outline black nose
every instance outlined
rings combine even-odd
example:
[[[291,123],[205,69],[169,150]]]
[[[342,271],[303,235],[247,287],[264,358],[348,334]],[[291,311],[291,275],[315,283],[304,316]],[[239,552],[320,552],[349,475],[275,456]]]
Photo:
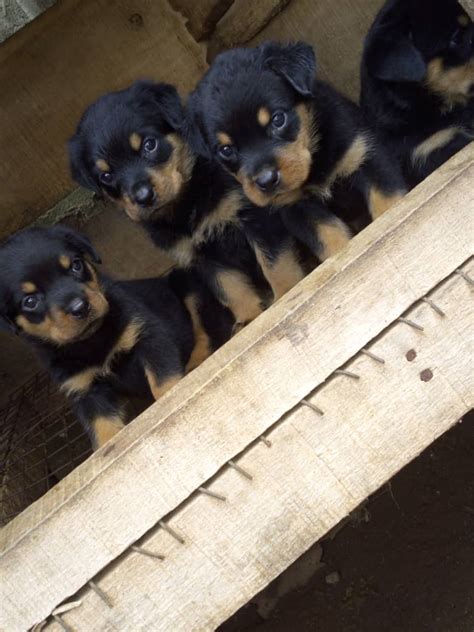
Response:
[[[133,193],[134,201],[141,206],[145,207],[150,206],[153,202],[155,198],[154,191],[150,184],[146,183],[139,183],[135,188]]]
[[[80,297],[76,297],[70,302],[67,310],[69,314],[71,314],[74,318],[79,319],[84,319],[88,314],[90,310],[90,306],[86,299]]]
[[[269,168],[262,171],[255,180],[256,184],[262,191],[266,192],[270,192],[276,189],[280,181],[280,173],[277,169]]]

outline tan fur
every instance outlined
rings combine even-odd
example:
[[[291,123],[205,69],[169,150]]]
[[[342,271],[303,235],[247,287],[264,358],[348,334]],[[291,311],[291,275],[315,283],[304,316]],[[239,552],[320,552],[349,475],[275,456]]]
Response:
[[[462,14],[458,16],[457,20],[459,25],[463,27],[467,27],[470,23],[470,20],[468,16]]]
[[[428,65],[425,83],[428,89],[442,98],[447,110],[458,104],[465,104],[468,99],[470,91],[474,83],[474,60],[470,60],[463,65],[445,68],[442,58],[434,58]]]
[[[146,209],[143,209],[133,202],[130,197],[125,193],[119,203],[122,206],[126,213],[132,221],[137,222],[147,218],[149,214]]]
[[[168,141],[173,147],[172,153],[168,161],[163,165],[149,169],[148,172],[151,183],[158,197],[159,205],[164,206],[175,200],[181,193],[184,185],[190,180],[195,161],[195,157],[188,146],[179,135],[172,133],[166,137]]]
[[[315,227],[317,234],[318,241],[321,245],[321,249],[318,253],[318,258],[323,261],[336,254],[346,246],[351,237],[350,230],[343,221],[335,217],[333,222],[327,223],[318,222]]]
[[[138,133],[134,132],[129,137],[129,141],[130,145],[133,150],[138,152],[140,150],[142,142],[142,138]]]
[[[222,270],[217,273],[217,281],[221,290],[222,294],[221,300],[232,312],[237,323],[247,323],[251,321],[260,314],[263,310],[260,297],[247,278],[243,273],[235,270]]]
[[[160,382],[152,370],[148,368],[145,368],[145,372],[148,383],[153,396],[156,401],[165,394],[169,390],[179,382],[182,376],[175,376],[169,377],[164,380]]]
[[[195,231],[193,235],[193,242],[197,245],[207,240],[211,235],[221,233],[227,224],[231,223],[235,224],[239,223],[238,212],[242,208],[243,202],[241,191],[234,190],[225,195],[212,212],[207,214]]]
[[[122,419],[118,414],[113,416],[98,416],[92,421],[91,426],[94,436],[94,449],[97,449],[101,447],[111,439],[124,427],[124,423]]]
[[[369,196],[369,207],[371,215],[374,220],[384,213],[404,197],[404,192],[389,193],[385,193],[373,186],[370,191]]]
[[[60,255],[59,260],[59,262],[61,266],[62,267],[68,271],[71,265],[71,259],[69,256],[62,254],[64,255]]]
[[[304,272],[293,249],[286,250],[280,254],[276,260],[270,262],[264,251],[257,247],[255,249],[256,257],[264,275],[271,287],[274,295],[274,300],[278,299],[301,280],[304,276]]]
[[[31,294],[37,292],[37,288],[35,284],[33,282],[27,281],[22,283],[21,287],[22,291],[26,294]]]
[[[439,131],[427,138],[414,149],[412,153],[412,159],[413,163],[421,163],[425,161],[432,152],[443,147],[449,143],[458,133],[462,132],[461,128],[457,127],[450,127]]]
[[[108,163],[103,159],[100,159],[96,160],[96,165],[99,170],[103,172],[109,172],[112,170],[111,169]]]
[[[262,107],[258,110],[257,115],[257,120],[259,124],[263,127],[266,127],[270,121],[271,117],[271,115],[269,111],[266,107]]]
[[[312,162],[312,155],[316,148],[319,141],[315,128],[313,113],[302,103],[295,108],[300,122],[300,127],[296,140],[283,146],[276,155],[277,165],[281,175],[281,183],[275,193],[268,195],[261,191],[253,180],[241,171],[236,175],[237,180],[242,184],[244,192],[251,201],[258,206],[265,206],[271,203],[276,204],[288,204],[288,195],[291,191],[290,199],[295,202],[295,191],[301,189],[309,176]],[[296,195],[297,199],[300,193]]]
[[[106,363],[110,365],[115,356],[120,353],[128,352],[135,346],[139,339],[143,329],[143,322],[138,319],[134,319],[127,325],[109,354],[108,354]]]
[[[366,137],[362,133],[355,138],[355,139],[340,159],[331,173],[330,180],[332,184],[338,177],[346,177],[357,171],[361,166],[365,160],[369,149],[369,143]]]
[[[193,244],[192,239],[187,237],[183,237],[182,239],[178,240],[170,250],[169,252],[168,252],[178,265],[183,268],[191,266],[194,259],[194,248]]]
[[[61,384],[60,389],[69,396],[81,393],[87,392],[95,379],[101,373],[101,369],[98,367],[90,367],[80,372],[68,379]]]
[[[212,351],[211,341],[202,324],[199,313],[197,299],[196,295],[190,295],[183,299],[191,318],[193,328],[194,340],[194,347],[186,366],[186,372],[189,372],[198,366],[207,358],[211,355]]]
[[[220,145],[233,145],[231,137],[227,134],[223,132],[218,132],[217,135],[217,139]]]

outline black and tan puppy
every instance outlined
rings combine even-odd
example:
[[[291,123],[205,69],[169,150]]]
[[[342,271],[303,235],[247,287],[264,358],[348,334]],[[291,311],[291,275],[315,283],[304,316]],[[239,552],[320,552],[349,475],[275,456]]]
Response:
[[[123,427],[125,420],[124,398],[137,397],[158,399],[182,377],[187,369],[193,368],[231,335],[233,323],[230,313],[219,305],[191,276],[186,274],[184,279],[171,276],[160,279],[115,282],[97,272],[95,265],[99,260],[97,253],[85,237],[65,227],[56,227],[48,229],[32,228],[14,235],[0,249],[0,325],[18,333],[35,346],[54,379],[71,399],[77,415],[90,434],[94,447],[99,447]]]
[[[361,70],[362,87],[361,104],[375,124],[379,132],[401,161],[408,183],[413,187],[474,137],[474,24],[457,0],[389,0],[378,14],[366,38]]]
[[[275,265],[275,278],[267,274],[275,294],[280,295],[301,278],[304,273],[293,248],[293,240],[282,225],[272,228],[271,239],[267,237],[268,227],[252,220],[250,206],[237,183],[217,166],[193,153],[183,136],[185,117],[181,102],[175,88],[170,85],[139,81],[126,90],[104,95],[87,109],[70,144],[72,175],[80,184],[106,196],[124,209],[131,219],[142,224],[158,247],[166,250],[180,267],[194,266],[224,304],[230,307],[238,323],[248,322],[260,313],[271,296],[270,287],[257,261],[262,251],[249,244],[248,234],[242,231],[242,223],[252,225],[254,242],[263,242],[271,252],[277,251],[279,265]]]
[[[192,145],[199,152],[215,159],[240,183],[247,197],[258,207],[272,206],[280,210],[290,231],[309,246],[319,258],[327,250],[336,251],[346,243],[349,235],[346,223],[355,223],[361,207],[376,219],[404,194],[405,184],[393,161],[379,144],[358,107],[327,84],[315,79],[315,57],[311,47],[303,43],[289,44],[265,43],[255,48],[230,50],[219,55],[190,97],[188,104]]]

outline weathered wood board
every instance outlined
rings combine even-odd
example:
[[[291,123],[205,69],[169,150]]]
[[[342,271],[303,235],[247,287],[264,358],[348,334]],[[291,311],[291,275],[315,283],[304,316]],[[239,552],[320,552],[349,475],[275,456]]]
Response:
[[[12,631],[23,629],[47,616],[58,604],[78,590],[222,468],[346,362],[471,256],[473,251],[472,218],[474,207],[474,147],[472,143],[412,192],[393,209],[359,234],[339,256],[327,261],[184,380],[84,464],[0,532],[1,545],[0,628]],[[393,473],[394,467],[388,459],[386,479]],[[335,511],[332,524],[341,516]]]
[[[66,141],[72,134],[83,110],[91,101],[107,91],[124,87],[136,79],[146,77],[174,82],[183,93],[192,88],[206,67],[203,50],[193,39],[184,25],[184,18],[170,7],[166,0],[146,0],[133,4],[126,0],[62,0],[0,46],[0,162],[2,169],[0,180],[0,238],[32,222],[76,186],[70,181],[66,145]]]
[[[214,629],[263,588],[334,525],[453,424],[474,404],[474,373],[471,366],[474,353],[474,289],[455,273],[430,293],[430,298],[446,315],[442,316],[425,303],[417,304],[405,316],[424,327],[422,332],[400,322],[390,326],[369,349],[385,361],[384,365],[360,353],[345,368],[359,376],[358,380],[340,374],[331,378],[308,399],[325,413],[321,416],[307,406],[300,406],[265,434],[272,446],[268,447],[260,442],[249,448],[236,462],[253,480],[229,467],[223,469],[207,488],[224,496],[225,501],[199,494],[182,504],[169,523],[186,541],[182,545],[159,527],[140,542],[141,548],[165,556],[163,561],[134,551],[125,556],[96,580],[113,605],[110,609],[90,588],[79,595],[82,605],[61,617],[75,630],[140,630],[196,632]],[[45,630],[61,632],[61,627],[54,621]],[[463,269],[473,276],[473,262]]]

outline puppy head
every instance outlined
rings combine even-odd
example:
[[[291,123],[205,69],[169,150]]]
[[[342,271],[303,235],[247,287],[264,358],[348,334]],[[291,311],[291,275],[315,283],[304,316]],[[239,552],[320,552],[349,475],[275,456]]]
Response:
[[[0,326],[40,342],[62,346],[86,338],[97,330],[108,310],[108,304],[93,264],[100,262],[100,258],[87,238],[65,227],[31,228],[16,234],[0,247]]]
[[[156,210],[170,203],[179,196],[186,181],[190,178],[194,159],[180,132],[184,121],[184,113],[180,99],[174,87],[170,85],[139,81],[127,89],[102,96],[87,109],[82,118],[75,134],[69,142],[69,148],[72,176],[81,185],[105,196],[124,209],[133,221],[147,220]]]
[[[187,133],[192,147],[197,152],[216,160],[240,182],[248,198],[256,205],[263,206],[281,201],[289,192],[298,190],[308,178],[315,141],[312,112],[309,105],[315,72],[315,57],[311,47],[302,43],[287,45],[267,43],[252,49],[235,49],[219,55],[189,100]]]
[[[376,24],[365,55],[369,73],[376,79],[389,82],[403,82],[421,85],[431,93],[436,95],[448,106],[466,102],[473,95],[474,83],[474,24],[457,0],[390,0],[382,11],[380,24]]]

